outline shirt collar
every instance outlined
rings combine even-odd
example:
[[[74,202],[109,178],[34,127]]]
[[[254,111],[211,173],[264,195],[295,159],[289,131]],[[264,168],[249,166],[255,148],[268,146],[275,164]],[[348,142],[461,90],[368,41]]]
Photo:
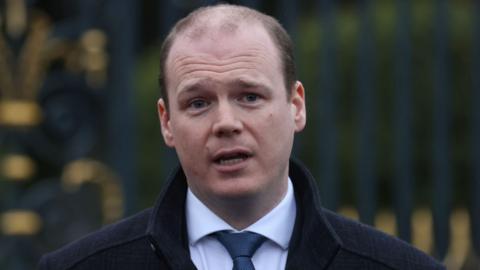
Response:
[[[202,202],[194,195],[190,188],[188,188],[186,200],[186,212],[187,231],[190,245],[193,245],[202,238],[214,232],[224,230],[233,230],[231,226],[215,214]]]
[[[280,203],[267,214],[244,230],[254,232],[263,235],[284,249],[288,248],[294,226],[296,214],[296,206],[292,182],[289,177],[288,184],[287,193]],[[226,230],[237,231],[215,214],[188,189],[186,201],[186,215],[188,236],[190,245],[194,245],[202,238],[216,231]]]

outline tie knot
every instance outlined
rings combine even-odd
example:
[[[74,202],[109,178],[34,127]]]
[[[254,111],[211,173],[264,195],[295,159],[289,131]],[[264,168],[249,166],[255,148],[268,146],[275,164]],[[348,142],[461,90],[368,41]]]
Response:
[[[256,233],[250,232],[235,233],[231,233],[224,231],[220,231],[213,234],[222,244],[226,248],[230,255],[234,260],[240,257],[246,257],[251,258],[255,252],[261,245],[266,239],[265,237]]]

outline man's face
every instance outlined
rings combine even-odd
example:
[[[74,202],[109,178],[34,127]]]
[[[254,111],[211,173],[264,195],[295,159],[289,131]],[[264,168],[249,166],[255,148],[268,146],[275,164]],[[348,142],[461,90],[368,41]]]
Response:
[[[288,162],[293,142],[294,133],[303,129],[305,122],[304,89],[298,81],[292,91],[291,97],[287,97],[280,59],[277,49],[264,28],[256,24],[242,26],[234,31],[211,30],[196,37],[185,34],[179,36],[174,42],[166,63],[166,76],[168,84],[169,106],[167,111],[163,100],[159,99],[158,106],[164,140],[167,145],[175,148],[191,189],[202,201],[209,203],[219,203],[223,200],[248,199],[254,196],[265,196],[274,200],[280,199],[286,190],[288,175]]]

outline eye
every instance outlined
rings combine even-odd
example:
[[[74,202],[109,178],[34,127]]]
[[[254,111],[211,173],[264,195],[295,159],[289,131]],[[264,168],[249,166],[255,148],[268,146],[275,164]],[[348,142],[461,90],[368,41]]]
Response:
[[[258,94],[252,93],[247,93],[249,94],[245,94],[242,98],[242,102],[243,101],[247,103],[253,103],[257,102],[261,98]]]
[[[196,110],[202,109],[208,106],[208,102],[206,100],[202,99],[193,99],[189,104],[189,108]]]

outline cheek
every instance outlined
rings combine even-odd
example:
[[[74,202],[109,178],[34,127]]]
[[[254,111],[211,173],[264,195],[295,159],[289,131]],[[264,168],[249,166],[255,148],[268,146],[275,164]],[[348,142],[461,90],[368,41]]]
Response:
[[[285,113],[275,112],[270,112],[262,118],[258,118],[258,126],[262,127],[257,130],[259,136],[264,138],[263,144],[268,145],[271,152],[278,152],[292,140],[293,140],[293,133],[294,133],[292,121],[289,119],[289,115]],[[277,146],[282,145],[282,148]]]
[[[175,141],[176,149],[180,156],[183,152],[187,158],[193,154],[199,153],[198,149],[201,147],[201,143],[202,139],[201,130],[193,124],[188,124],[184,121],[180,120],[178,124],[173,127],[172,131]]]
[[[175,130],[175,149],[177,153],[178,158],[184,169],[187,179],[197,179],[201,175],[204,170],[203,163],[199,162],[203,159],[202,153],[204,153],[202,149],[204,149],[204,144],[199,135],[192,126],[177,126]],[[196,183],[189,183],[194,185]]]

